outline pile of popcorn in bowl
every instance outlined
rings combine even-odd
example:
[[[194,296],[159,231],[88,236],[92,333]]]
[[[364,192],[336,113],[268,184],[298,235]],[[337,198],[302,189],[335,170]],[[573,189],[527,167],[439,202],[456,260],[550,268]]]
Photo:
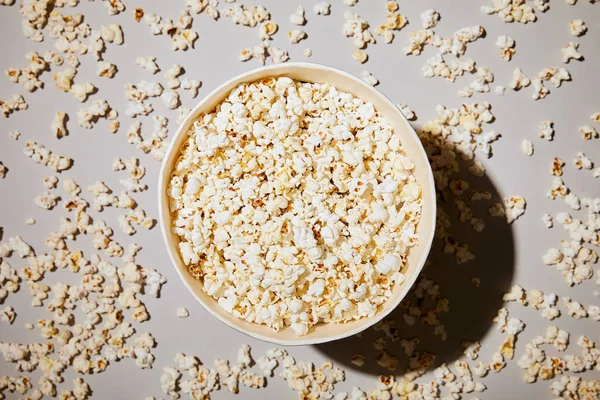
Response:
[[[167,190],[172,233],[179,237],[179,253],[190,274],[201,281],[202,289],[226,311],[238,318],[279,331],[289,327],[299,336],[306,335],[314,325],[324,323],[343,323],[372,317],[390,297],[395,287],[404,284],[408,252],[420,241],[416,229],[421,217],[421,188],[413,173],[415,166],[405,153],[400,137],[372,104],[328,84],[303,82],[282,76],[237,85],[210,113],[200,114],[189,129],[171,172]]]

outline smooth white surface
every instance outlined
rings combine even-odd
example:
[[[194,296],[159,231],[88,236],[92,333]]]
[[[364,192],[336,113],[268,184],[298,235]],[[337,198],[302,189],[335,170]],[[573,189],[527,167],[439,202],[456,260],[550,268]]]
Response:
[[[572,40],[579,42],[586,61],[566,64],[573,77],[543,100],[531,101],[531,88],[497,97],[493,91],[465,101],[490,101],[496,120],[491,126],[503,135],[493,146],[494,157],[483,160],[491,184],[502,195],[522,195],[528,200],[527,212],[508,230],[487,228],[480,236],[466,229],[463,238],[478,248],[476,261],[458,267],[450,257],[434,251],[435,261],[424,273],[438,276],[442,291],[450,299],[450,311],[440,317],[451,337],[443,343],[425,328],[404,326],[401,315],[396,316],[403,337],[420,337],[420,349],[449,354],[443,359],[451,363],[461,352],[460,339],[480,339],[483,347],[479,360],[489,361],[504,338],[490,323],[490,314],[501,305],[500,295],[513,283],[573,298],[585,305],[598,304],[596,277],[574,288],[567,287],[559,273],[541,263],[541,255],[569,237],[560,226],[547,230],[540,221],[543,214],[568,210],[562,202],[548,200],[545,195],[552,179],[548,172],[552,158],[558,155],[566,162],[564,180],[579,196],[600,196],[599,186],[590,171],[577,171],[569,165],[579,150],[600,163],[600,141],[582,142],[577,128],[591,123],[589,115],[600,110],[599,49],[600,5],[581,0],[573,7],[560,0],[551,1],[548,13],[538,13],[538,21],[527,25],[502,23],[496,16],[483,15],[478,8],[488,0],[422,1],[399,0],[400,9],[410,22],[389,46],[382,42],[368,47],[369,61],[361,66],[352,59],[353,42],[342,34],[343,11],[357,12],[375,26],[385,20],[385,2],[362,0],[352,9],[334,0],[330,17],[312,14],[313,1],[262,1],[280,27],[273,44],[288,49],[293,61],[310,61],[336,66],[358,76],[363,69],[372,72],[382,83],[377,87],[396,103],[407,103],[417,114],[416,127],[435,117],[436,104],[457,107],[464,101],[455,93],[471,81],[471,76],[460,77],[454,85],[440,78],[423,79],[419,68],[436,52],[430,47],[419,57],[403,55],[406,34],[420,29],[420,13],[433,7],[443,16],[435,32],[446,36],[465,26],[483,24],[488,36],[469,45],[466,56],[493,70],[496,84],[508,85],[513,68],[520,67],[531,77],[544,67],[562,66],[559,49]],[[200,36],[192,52],[172,52],[167,36],[154,36],[143,22],[135,23],[130,12],[138,4],[167,18],[177,18],[184,1],[126,2],[128,9],[120,15],[109,17],[101,1],[83,2],[72,12],[81,12],[94,29],[111,22],[123,25],[126,46],[109,46],[103,58],[117,64],[119,71],[112,81],[95,76],[96,62],[91,55],[82,56],[76,83],[92,81],[100,90],[83,105],[87,107],[93,99],[104,98],[120,112],[122,126],[117,134],[108,133],[106,121],[100,121],[92,131],[77,127],[76,111],[83,107],[68,94],[56,90],[49,71],[41,75],[46,87],[30,95],[4,77],[0,77],[0,98],[22,92],[31,108],[0,120],[0,159],[9,170],[5,180],[0,179],[0,223],[5,238],[19,233],[40,252],[44,251],[44,236],[57,228],[62,211],[45,212],[33,205],[33,197],[46,191],[41,180],[52,172],[21,154],[26,140],[36,140],[57,153],[75,158],[75,165],[60,178],[73,178],[83,187],[101,179],[117,191],[125,174],[111,172],[112,159],[138,156],[147,170],[148,191],[134,196],[151,217],[158,218],[155,187],[160,164],[128,144],[124,133],[133,121],[125,116],[124,84],[144,79],[165,81],[160,71],[155,77],[135,64],[135,57],[154,55],[163,72],[176,62],[186,67],[186,77],[203,81],[200,98],[232,76],[259,66],[256,62],[238,63],[238,50],[259,43],[257,30],[235,25],[229,20],[213,21],[205,15],[194,16],[194,28]],[[229,329],[198,307],[173,270],[158,229],[142,230],[130,239],[117,228],[117,210],[107,209],[99,216],[115,227],[115,238],[124,245],[135,241],[143,246],[137,262],[143,266],[156,268],[169,278],[160,298],[146,301],[152,320],[136,327],[139,332],[152,332],[158,342],[153,370],[139,370],[130,359],[110,366],[105,373],[86,377],[97,399],[128,399],[162,395],[159,381],[163,366],[172,365],[176,351],[196,355],[209,367],[215,358],[234,358],[241,343],[250,343],[256,358],[272,346]],[[577,321],[565,315],[550,323],[535,311],[513,303],[508,305],[511,315],[521,318],[528,326],[519,337],[515,357],[502,372],[482,379],[489,390],[480,394],[468,394],[464,398],[497,399],[551,399],[550,382],[525,385],[517,362],[527,342],[553,324],[571,332],[570,354],[580,353],[575,343],[581,333],[600,342],[598,323],[588,320]],[[377,355],[368,339],[348,339],[333,345],[297,347],[288,350],[297,359],[321,365],[324,361],[347,362],[353,353],[360,351],[367,357],[367,365],[361,369],[345,365],[347,381],[338,390],[347,390],[356,385],[365,390],[376,387],[376,374],[387,373],[373,362]],[[23,37],[18,5],[0,8],[0,30],[3,34],[1,68],[24,67],[26,52],[54,48],[51,40],[36,44]],[[0,340],[39,342],[39,333],[23,329],[23,324],[49,315],[44,309],[31,308],[26,286],[4,303],[16,308],[17,318],[12,327],[0,322]],[[221,391],[214,398],[297,398],[280,378],[270,378],[266,389],[252,390],[242,387],[238,396]],[[293,46],[287,41],[287,31],[294,28],[287,19],[300,3],[307,9],[307,40]],[[69,136],[57,141],[50,133],[50,124],[56,110],[69,113]],[[517,51],[511,62],[502,61],[494,40],[504,33],[516,39]],[[542,141],[536,134],[539,121],[553,119],[557,131],[553,142]],[[581,17],[590,29],[582,38],[569,35],[568,21]],[[160,100],[153,100],[155,113],[170,117],[169,129],[173,135],[177,113],[166,109]],[[534,142],[534,156],[525,157],[519,146],[524,137]],[[0,375],[16,375],[15,366],[0,359]],[[189,319],[179,319],[174,314],[181,305],[191,310]],[[93,251],[87,239],[72,244],[88,253]],[[152,133],[151,118],[143,118],[143,136]],[[70,274],[60,270],[47,281],[67,280]],[[191,108],[198,100],[181,93],[182,103]],[[7,131],[20,130],[23,137],[16,142],[8,138]],[[478,275],[483,286],[474,289],[468,280]],[[314,56],[307,60],[301,53],[310,46]],[[13,257],[11,264],[19,269],[25,263]],[[29,227],[23,222],[33,216],[38,224]],[[598,377],[598,373],[588,372],[583,377]],[[478,313],[490,303],[488,313]],[[402,351],[396,348],[393,352],[402,358]]]

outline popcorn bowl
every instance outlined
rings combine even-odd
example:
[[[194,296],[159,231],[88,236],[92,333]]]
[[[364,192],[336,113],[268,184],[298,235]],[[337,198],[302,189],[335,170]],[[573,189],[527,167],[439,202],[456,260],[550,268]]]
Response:
[[[303,345],[324,343],[352,336],[372,326],[394,310],[411,289],[424,265],[430,250],[435,230],[436,212],[436,197],[433,176],[427,156],[418,136],[396,105],[380,92],[360,79],[345,72],[326,66],[309,63],[287,63],[262,67],[237,76],[215,89],[196,105],[178,128],[164,158],[159,177],[159,221],[164,240],[171,260],[184,284],[199,303],[212,315],[227,325],[254,338],[280,345]],[[400,135],[405,153],[415,165],[414,175],[422,189],[422,215],[417,227],[419,242],[410,249],[406,265],[401,270],[407,279],[401,284],[395,285],[391,297],[381,305],[374,316],[347,323],[321,323],[311,328],[305,336],[299,336],[289,327],[276,332],[267,326],[249,322],[238,318],[224,310],[217,302],[202,289],[202,282],[190,274],[180,255],[178,246],[179,237],[171,231],[172,216],[169,210],[169,199],[167,191],[171,173],[179,155],[181,146],[186,138],[190,128],[199,115],[210,112],[239,84],[278,76],[286,76],[298,81],[326,83],[371,103],[391,124],[396,134]]]

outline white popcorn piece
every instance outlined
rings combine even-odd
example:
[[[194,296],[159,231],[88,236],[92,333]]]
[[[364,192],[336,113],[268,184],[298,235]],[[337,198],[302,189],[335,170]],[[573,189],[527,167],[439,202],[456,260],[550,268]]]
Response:
[[[417,119],[417,117],[413,110],[406,104],[399,104],[398,106],[403,115],[405,116],[407,120],[412,121]]]
[[[312,50],[309,48],[308,48],[303,51],[303,55],[306,57],[311,57],[312,55]]]
[[[69,91],[74,97],[77,101],[81,102],[85,102],[87,100],[88,96],[96,91],[96,87],[90,82],[87,82],[83,84],[76,84],[72,85]]]
[[[161,99],[164,103],[169,109],[173,109],[177,108],[180,104],[179,96],[178,92],[172,89],[168,89],[170,90],[165,90],[160,96]]]
[[[587,27],[584,22],[580,19],[576,19],[569,22],[569,26],[571,35],[578,37],[583,35],[587,31]]]
[[[313,10],[315,14],[319,15],[323,15],[325,16],[330,14],[331,3],[325,1],[314,5]]]
[[[361,79],[363,80],[367,83],[372,86],[375,86],[379,84],[379,82],[370,72],[366,71],[362,71],[360,75]]]
[[[171,89],[175,89],[179,87],[181,83],[180,82],[178,78],[183,72],[183,68],[179,65],[178,64],[174,64],[173,66],[166,71],[165,70],[164,76],[167,81],[167,87]]]
[[[502,58],[506,61],[510,61],[515,53],[515,46],[516,44],[514,39],[506,35],[502,35],[497,38],[496,45],[498,47],[502,50],[500,54]]]
[[[600,135],[596,130],[594,127],[591,127],[587,125],[580,127],[579,130],[582,134],[582,138],[585,140],[589,140],[598,138]]]
[[[44,146],[32,141],[27,141],[23,152],[25,155],[31,158],[38,163],[48,167],[57,172],[60,172],[69,168],[72,164],[72,160],[58,155],[45,148]]]
[[[96,71],[98,76],[109,78],[113,78],[115,76],[116,72],[116,65],[111,63],[107,61],[99,61],[97,65],[97,71]]]
[[[502,21],[510,23],[511,22],[517,22],[525,24],[531,22],[535,22],[537,18],[533,9],[529,4],[519,0],[506,0],[504,1],[492,1],[492,5],[485,5],[481,7],[482,12],[486,14],[496,14]],[[542,4],[546,3],[542,0],[540,3],[541,12],[545,8]]]
[[[542,220],[546,228],[552,228],[553,226],[553,219],[551,215],[546,213],[542,216]]]
[[[16,317],[16,313],[12,307],[7,306],[2,309],[0,309],[0,318],[9,325],[13,323]]]
[[[80,109],[77,114],[78,116],[78,122],[80,126],[87,129],[91,129],[96,121],[101,117],[108,118],[111,114],[111,109],[107,101],[102,99],[97,99],[91,106],[86,109]]]
[[[534,151],[533,144],[530,140],[524,139],[523,139],[521,143],[521,149],[524,154],[528,156],[532,156]]]
[[[366,52],[362,50],[358,49],[352,52],[352,57],[361,64],[366,62],[368,58],[368,56]]]
[[[186,308],[180,307],[176,309],[176,316],[179,318],[186,318],[189,316],[189,312]]]
[[[289,19],[292,24],[300,26],[304,25],[306,22],[305,15],[305,11],[303,7],[299,5],[295,12],[291,15],[290,15]]]
[[[544,87],[542,79],[538,78],[534,78],[531,82],[532,82],[533,90],[532,99],[536,100],[545,98],[549,93],[550,91],[545,87]]]
[[[576,157],[573,161],[573,166],[578,169],[582,169],[591,170],[594,166],[594,164],[590,158],[586,156],[583,152],[577,152]]]
[[[108,43],[113,43],[121,46],[124,42],[123,34],[121,26],[117,24],[109,24],[109,25],[101,27],[101,36],[104,41]]]
[[[554,125],[552,121],[542,121],[539,126],[538,135],[541,138],[550,141],[552,141],[555,133],[554,126],[552,125]]]
[[[506,220],[509,224],[513,222],[525,213],[526,204],[526,200],[522,197],[518,196],[509,197],[504,199],[504,207],[506,215]]]
[[[496,95],[503,96],[505,93],[506,88],[505,87],[501,85],[497,85],[494,90]]]
[[[201,85],[201,82],[197,80],[193,80],[183,79],[181,82],[181,87],[185,90],[189,90],[193,98],[197,96],[199,89]]]
[[[290,41],[291,44],[296,44],[307,37],[307,33],[300,29],[295,29],[293,30],[288,32],[288,37]]]
[[[583,54],[582,56],[578,51],[579,44],[575,42],[569,42],[566,46],[561,49],[562,58],[562,62],[564,63],[568,63],[571,59],[580,60],[583,58]]]
[[[52,175],[53,176],[48,176],[44,178],[43,182],[45,187],[49,190],[55,189],[57,185],[58,181],[58,179],[56,176]]]
[[[421,14],[422,27],[425,29],[431,29],[435,27],[439,21],[440,19],[440,15],[437,11],[432,9],[428,9]]]
[[[258,28],[259,35],[259,39],[264,42],[265,41],[271,40],[273,35],[278,31],[278,25],[272,21],[265,21],[259,25],[259,30]]]
[[[520,68],[515,68],[513,71],[513,76],[511,81],[508,85],[508,87],[514,90],[520,90],[521,88],[529,86],[531,82],[531,81],[523,72]]]
[[[28,225],[34,225],[36,222],[37,221],[33,218],[29,218],[24,222]]]
[[[51,130],[54,136],[59,139],[69,134],[66,127],[66,120],[67,114],[64,112],[57,112],[51,124]]]
[[[73,84],[73,80],[77,72],[75,68],[71,67],[68,67],[64,69],[53,74],[53,79],[57,87],[64,92],[68,92],[71,88]]]
[[[19,131],[11,131],[10,133],[9,131],[9,136],[14,140],[18,140],[21,134]]]
[[[136,58],[136,64],[140,66],[148,71],[152,74],[156,74],[160,69],[157,64],[156,61],[156,57],[154,57],[148,56],[144,57],[141,56]]]

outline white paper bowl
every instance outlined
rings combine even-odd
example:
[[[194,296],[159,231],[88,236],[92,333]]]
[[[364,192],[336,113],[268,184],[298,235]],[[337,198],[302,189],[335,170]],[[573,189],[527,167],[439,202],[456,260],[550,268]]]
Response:
[[[330,67],[308,63],[287,63],[267,66],[244,73],[228,81],[209,94],[193,108],[188,116],[177,130],[165,157],[160,171],[158,195],[159,201],[159,218],[161,229],[171,260],[184,284],[200,304],[215,317],[229,326],[255,338],[280,345],[302,345],[323,343],[344,338],[358,333],[375,324],[396,308],[408,292],[420,273],[428,255],[434,234],[436,215],[436,202],[433,175],[424,149],[416,133],[396,106],[380,92],[361,80],[347,73]],[[298,338],[290,327],[276,332],[266,326],[251,323],[233,316],[221,308],[215,300],[203,291],[201,282],[190,275],[180,256],[178,248],[179,237],[171,232],[171,216],[168,205],[167,189],[172,168],[179,155],[179,150],[193,121],[201,114],[210,112],[223,100],[230,91],[242,82],[250,82],[273,76],[287,76],[296,80],[331,84],[341,91],[349,92],[358,97],[373,104],[378,111],[390,122],[396,133],[400,135],[406,153],[416,166],[414,173],[422,188],[422,216],[417,228],[420,239],[418,244],[410,250],[407,264],[402,271],[406,276],[406,281],[401,285],[396,286],[392,295],[373,317],[342,324],[320,324],[312,328],[307,335]]]

